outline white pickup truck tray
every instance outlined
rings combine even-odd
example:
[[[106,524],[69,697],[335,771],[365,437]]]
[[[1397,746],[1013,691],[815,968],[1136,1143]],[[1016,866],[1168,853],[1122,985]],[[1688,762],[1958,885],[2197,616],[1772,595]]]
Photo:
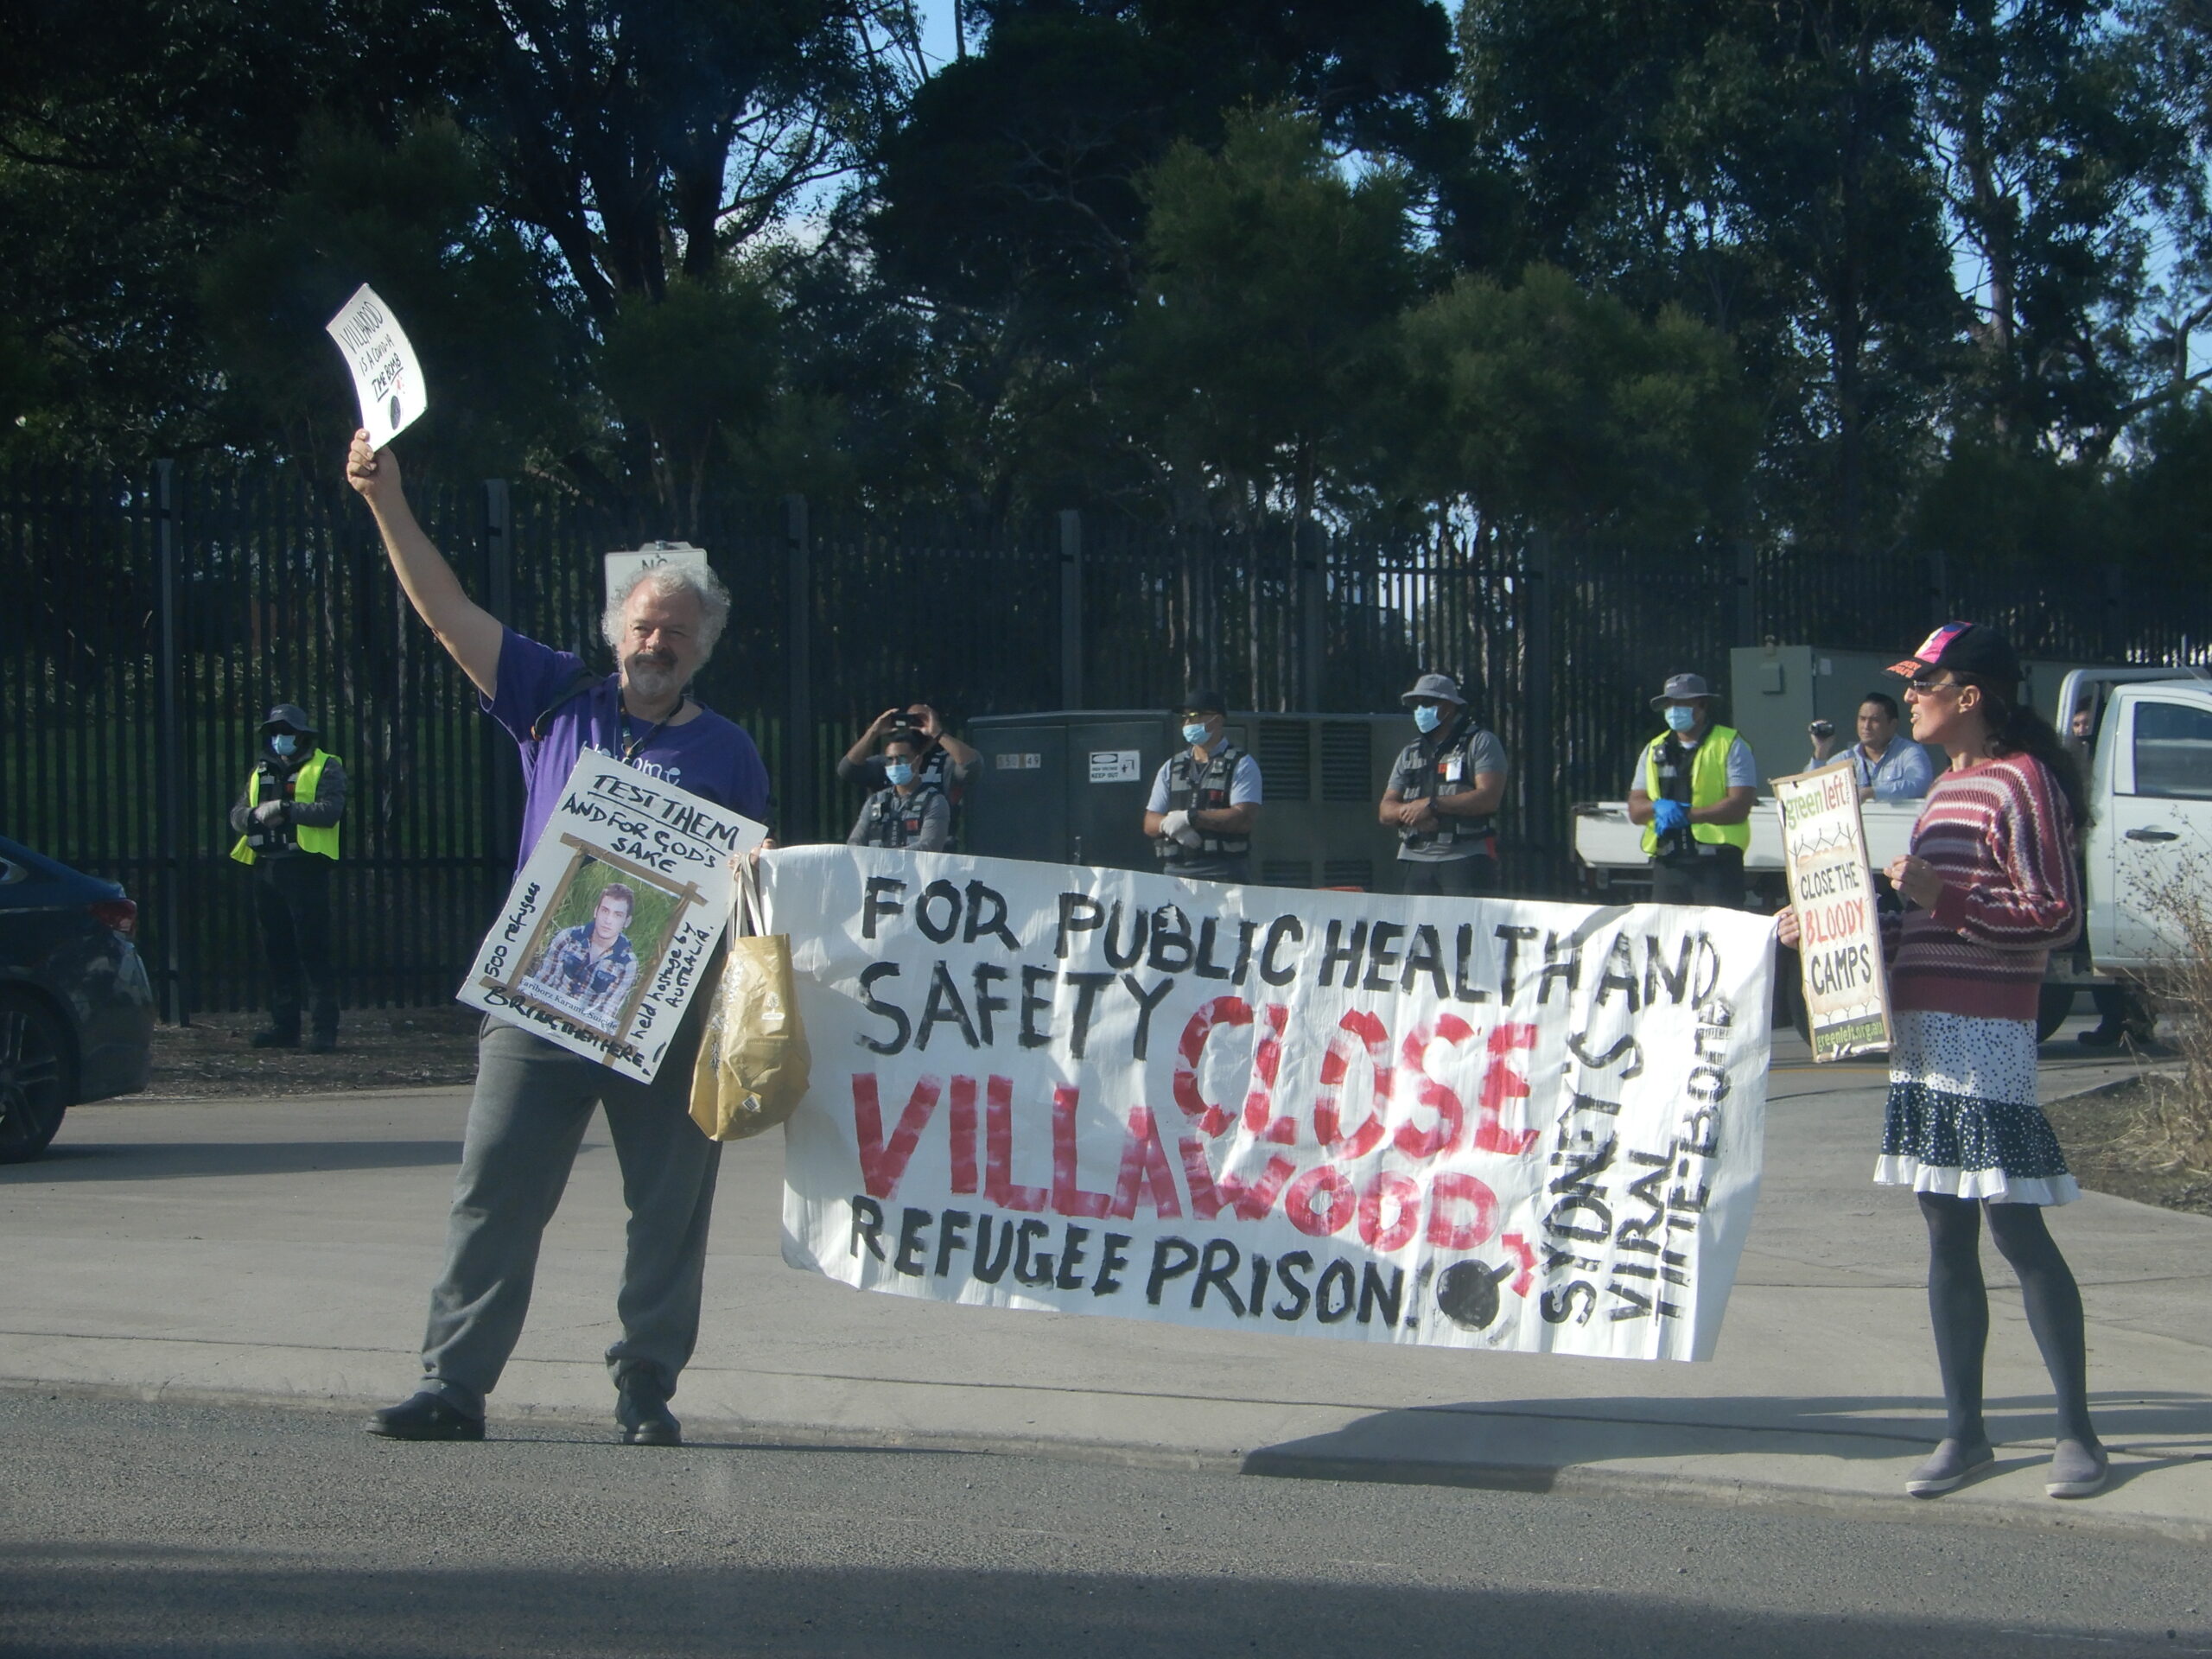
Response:
[[[1649,862],[1641,846],[1642,827],[1629,821],[1625,802],[1578,804],[1573,809],[1575,854],[1585,865],[1595,869],[1643,870]],[[1909,849],[1910,833],[1924,803],[1916,799],[1901,802],[1867,802],[1861,806],[1871,865],[1878,870]],[[1778,810],[1771,796],[1758,800],[1751,817],[1751,838],[1745,861],[1747,871],[1779,874],[1783,867]]]

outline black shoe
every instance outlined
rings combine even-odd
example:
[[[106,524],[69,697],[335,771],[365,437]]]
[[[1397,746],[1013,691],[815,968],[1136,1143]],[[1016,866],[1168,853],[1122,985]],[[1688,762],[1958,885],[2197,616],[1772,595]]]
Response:
[[[297,1027],[287,1027],[278,1025],[254,1032],[249,1039],[250,1046],[258,1049],[300,1046],[301,1039]]]
[[[633,1374],[619,1382],[616,1415],[625,1445],[677,1446],[681,1445],[681,1426],[668,1408],[668,1391],[653,1377]]]
[[[434,1393],[419,1392],[399,1404],[374,1412],[363,1427],[372,1435],[408,1441],[480,1441],[486,1437],[482,1419],[468,1416]]]
[[[312,1053],[327,1053],[334,1051],[338,1046],[334,1032],[318,1030],[308,1036],[303,1046],[305,1052]]]
[[[2126,1033],[2126,1027],[2101,1024],[2095,1027],[2077,1033],[2076,1041],[2082,1046],[2094,1049],[2116,1048]]]

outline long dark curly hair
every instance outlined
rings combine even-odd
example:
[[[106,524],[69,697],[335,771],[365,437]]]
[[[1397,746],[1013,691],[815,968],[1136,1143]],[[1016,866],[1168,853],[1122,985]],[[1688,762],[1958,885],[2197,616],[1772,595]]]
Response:
[[[1976,675],[1954,672],[1959,683],[1976,685],[1984,694],[1981,706],[1994,754],[2000,756],[2024,753],[2039,761],[2050,772],[2069,809],[2077,835],[2089,827],[2093,818],[2087,786],[2077,756],[2047,719],[2031,704],[2019,699],[2018,685],[1999,686]]]

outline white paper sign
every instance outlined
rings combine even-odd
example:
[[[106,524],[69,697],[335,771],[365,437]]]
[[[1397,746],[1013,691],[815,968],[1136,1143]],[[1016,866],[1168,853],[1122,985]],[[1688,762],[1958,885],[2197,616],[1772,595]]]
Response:
[[[355,382],[362,420],[373,448],[381,449],[427,410],[427,391],[410,343],[387,307],[365,283],[327,325],[327,331],[344,353]]]
[[[607,601],[609,604],[642,570],[661,565],[676,565],[706,571],[710,567],[706,551],[686,543],[658,542],[636,550],[611,552],[603,556]]]
[[[872,849],[796,848],[762,860],[770,925],[790,937],[814,1067],[812,1091],[787,1127],[783,1249],[787,1262],[863,1288],[926,1300],[1398,1344],[1651,1358],[1705,1358],[1713,1352],[1758,1186],[1767,1060],[1772,924],[1732,910],[1573,906],[1243,888],[1151,874]]]
[[[765,826],[594,752],[581,753],[562,795],[486,938],[458,998],[643,1082],[652,1079],[726,925],[731,883],[727,858],[760,844]]]
[[[1854,766],[1847,759],[1816,772],[1778,779],[1774,783],[1789,890],[1802,931],[1799,957],[1815,1060],[1825,1062],[1886,1050],[1891,1033],[1882,942]]]

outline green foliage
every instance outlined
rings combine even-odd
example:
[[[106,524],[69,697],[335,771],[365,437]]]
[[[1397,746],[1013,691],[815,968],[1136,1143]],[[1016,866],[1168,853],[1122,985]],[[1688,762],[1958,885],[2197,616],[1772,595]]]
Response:
[[[1298,518],[1310,512],[1325,452],[1359,421],[1382,391],[1389,327],[1412,286],[1402,181],[1384,170],[1349,183],[1329,162],[1316,120],[1280,108],[1233,114],[1218,155],[1179,142],[1144,181],[1149,211],[1143,246],[1146,278],[1114,386],[1137,429],[1146,432],[1188,516],[1209,492],[1226,492],[1236,511],[1252,513],[1276,492],[1288,496]]]
[[[654,482],[664,507],[679,511],[678,528],[687,535],[695,528],[707,473],[728,438],[753,436],[772,406],[777,364],[775,309],[760,284],[733,271],[710,282],[675,281],[658,302],[642,292],[624,296],[596,356],[600,382],[619,410],[651,435]]]
[[[457,472],[550,473],[619,512],[683,534],[709,489],[810,493],[958,513],[996,528],[1069,504],[1217,529],[1326,514],[1429,526],[1471,511],[1487,525],[1662,544],[1707,530],[1830,559],[1905,542],[1980,557],[2065,542],[2164,570],[2201,567],[2201,333],[2212,323],[2212,28],[2194,0],[1459,0],[1455,20],[1437,0],[969,0],[969,54],[929,73],[905,0],[365,0],[334,14],[258,0],[31,0],[0,19],[0,451],[124,462],[220,448],[327,470],[352,404],[321,323],[358,282],[374,283],[410,329],[432,386],[431,416],[404,442]]]
[[[561,452],[578,441],[579,331],[555,308],[544,259],[506,223],[481,212],[492,182],[480,155],[449,123],[427,120],[393,145],[320,124],[304,140],[296,188],[279,195],[265,219],[226,240],[200,264],[198,300],[220,378],[216,429],[246,448],[273,429],[294,453],[322,459],[340,452],[356,422],[351,381],[323,327],[357,285],[367,281],[402,318],[434,386],[431,407],[409,446],[435,448],[457,469],[481,475],[519,468],[533,454]]]
[[[1487,277],[1465,277],[1406,316],[1402,333],[1402,365],[1411,428],[1410,482],[1417,493],[1431,499],[1468,499],[1485,518],[1574,536],[1603,532],[1626,542],[1664,543],[1708,526],[1734,501],[1752,456],[1757,423],[1726,339],[1674,308],[1647,322],[1616,299],[1587,292],[1556,267],[1534,265],[1510,289]]]

